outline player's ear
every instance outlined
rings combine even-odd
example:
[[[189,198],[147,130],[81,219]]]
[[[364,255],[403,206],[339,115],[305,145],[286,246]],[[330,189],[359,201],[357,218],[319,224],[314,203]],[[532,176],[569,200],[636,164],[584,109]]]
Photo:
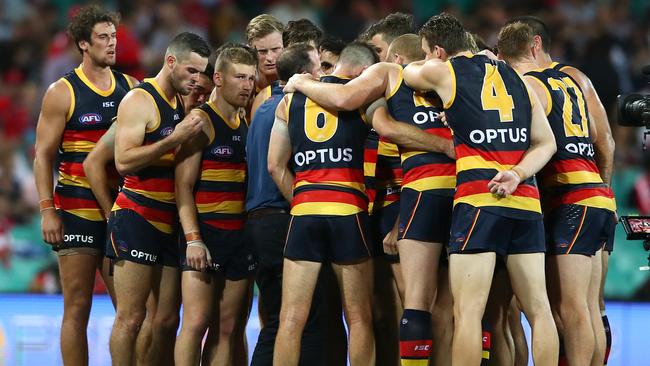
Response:
[[[221,71],[216,71],[213,76],[213,80],[216,87],[222,87],[223,85],[223,76]]]
[[[89,48],[90,44],[88,41],[84,40],[80,40],[78,43],[78,46],[82,51],[83,52],[87,50]]]
[[[537,35],[534,35],[533,38],[533,46],[537,52],[541,52],[540,51],[542,48],[542,41],[541,36]]]
[[[446,54],[445,50],[441,47],[437,45],[435,45],[432,52],[436,59],[437,58],[443,60],[445,60]]]
[[[165,64],[171,69],[173,68],[177,60],[175,56],[171,54],[167,54],[165,57]]]

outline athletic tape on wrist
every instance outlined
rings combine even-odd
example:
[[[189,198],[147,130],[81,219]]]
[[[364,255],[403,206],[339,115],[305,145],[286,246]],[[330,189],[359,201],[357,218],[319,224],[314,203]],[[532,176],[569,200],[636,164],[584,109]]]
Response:
[[[208,248],[203,242],[202,240],[195,240],[187,242],[187,246],[190,247],[195,247],[199,248],[204,249],[206,253],[206,257],[209,263],[210,262],[212,261],[211,257],[210,252]]]

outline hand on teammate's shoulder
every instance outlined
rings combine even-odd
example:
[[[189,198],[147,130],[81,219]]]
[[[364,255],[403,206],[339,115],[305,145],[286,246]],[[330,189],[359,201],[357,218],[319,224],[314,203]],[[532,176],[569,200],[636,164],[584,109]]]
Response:
[[[306,80],[313,79],[312,75],[307,73],[303,73],[301,74],[295,74],[290,78],[285,86],[284,85],[283,92],[286,93],[290,93],[298,91],[298,87],[301,81]]]

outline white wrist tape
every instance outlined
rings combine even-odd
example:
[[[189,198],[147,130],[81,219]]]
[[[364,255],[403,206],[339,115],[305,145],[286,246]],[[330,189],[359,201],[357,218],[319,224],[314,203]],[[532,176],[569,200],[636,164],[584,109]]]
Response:
[[[187,243],[188,248],[189,247],[197,247],[205,250],[208,263],[211,267],[211,263],[212,259],[208,247],[200,240],[194,240]]]

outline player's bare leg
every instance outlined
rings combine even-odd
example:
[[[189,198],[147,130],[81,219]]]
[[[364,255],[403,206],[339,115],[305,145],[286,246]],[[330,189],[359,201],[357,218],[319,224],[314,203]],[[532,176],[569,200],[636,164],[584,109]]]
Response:
[[[559,317],[563,326],[562,337],[567,360],[570,365],[588,365],[594,352],[595,340],[589,309],[588,299],[589,285],[592,270],[591,257],[579,254],[552,255],[547,260],[549,276],[549,282],[548,287],[553,288],[552,306]]]
[[[220,280],[223,284],[217,287],[223,288],[218,304],[220,310],[214,315],[219,317],[218,327],[209,329],[205,345],[205,350],[202,365],[219,366],[234,365],[234,355],[237,343],[241,344],[241,339],[235,339],[241,337],[241,330],[246,324],[242,324],[243,316],[247,311],[247,297],[250,283],[250,279],[246,279],[235,281],[228,280],[219,275]]]
[[[497,254],[491,252],[470,254],[450,254],[450,287],[454,302],[454,329],[452,349],[452,365],[466,366],[471,365],[479,365],[481,361],[482,345],[482,331],[481,322],[490,289]]]
[[[174,351],[174,346],[180,318],[179,316],[180,300],[180,273],[178,267],[164,266],[160,272],[160,280],[156,282],[156,286],[153,289],[158,301],[152,323],[152,341],[150,350],[151,360],[155,365],[173,365]]]
[[[506,269],[496,270],[493,277],[491,289],[487,303],[484,318],[491,332],[491,350],[489,359],[491,364],[507,366],[514,364],[514,346],[511,335],[508,328],[508,312],[512,295],[512,290],[510,284],[510,279]]]
[[[116,306],[115,293],[114,286],[113,277],[111,273],[111,258],[104,257],[99,263],[99,268],[101,276],[111,300],[115,309]]]
[[[176,365],[199,365],[201,358],[202,340],[208,328],[213,313],[214,305],[214,297],[216,285],[216,281],[213,274],[209,273],[194,271],[183,271],[181,280],[183,304],[183,319],[180,332],[177,338],[174,351],[174,356]]]
[[[610,253],[606,250],[601,250],[601,265],[602,263],[601,274],[600,286],[599,295],[599,306],[603,324],[605,332],[606,346],[605,353],[605,366],[608,360],[611,349],[612,343],[611,331],[608,319],[606,313],[604,297],[604,288],[608,270],[608,264]]]
[[[398,243],[401,265],[405,287],[404,311],[400,324],[400,358],[426,362],[430,356],[432,340],[432,321],[430,312],[436,292],[439,260],[443,244],[426,242],[409,239],[401,239]]]
[[[86,332],[92,303],[92,295],[95,279],[95,273],[101,256],[85,254],[73,254],[71,255],[59,255],[58,259],[64,300],[64,313],[61,328],[60,343],[63,363],[67,365],[88,365],[88,345]]]
[[[593,355],[591,361],[591,366],[602,366],[604,363],[606,351],[606,339],[605,331],[600,309],[600,291],[602,271],[602,258],[603,250],[598,250],[595,255],[591,257],[591,277],[588,294],[588,304],[595,341],[595,345]]]
[[[449,282],[449,270],[448,266],[440,266],[438,272],[438,282],[435,299],[431,313],[432,319],[433,340],[430,361],[431,365],[438,366],[446,366],[451,365],[451,354],[454,325],[453,316],[453,304]]]
[[[135,348],[135,364],[139,366],[151,365],[151,352],[150,352],[152,340],[152,327],[153,319],[155,315],[157,307],[157,299],[151,290],[146,302],[146,315],[137,337]]]
[[[146,314],[145,305],[154,281],[154,272],[160,269],[150,266],[122,260],[114,264],[114,280],[116,292],[117,309],[110,340],[110,350],[113,365],[131,365],[134,359],[135,343]]]
[[[514,344],[515,356],[514,354],[515,366],[527,366],[528,362],[528,346],[523,328],[521,316],[521,311],[519,307],[517,298],[513,296],[511,300],[508,316],[509,320],[508,321]]]
[[[375,343],[372,322],[372,297],[373,275],[373,263],[371,258],[355,264],[331,264],[339,283],[343,308],[347,326],[349,331],[349,358],[351,366],[375,365]]]
[[[510,255],[507,258],[507,266],[512,285],[513,291],[519,300],[523,311],[531,326],[532,332],[532,345],[533,359],[536,366],[557,366],[559,351],[559,341],[546,290],[545,265],[544,253]]]
[[[277,366],[286,366],[299,365],[301,336],[311,307],[313,293],[322,263],[317,262],[284,260],[283,269],[282,300],[279,329],[276,338],[274,351],[273,364]]]

